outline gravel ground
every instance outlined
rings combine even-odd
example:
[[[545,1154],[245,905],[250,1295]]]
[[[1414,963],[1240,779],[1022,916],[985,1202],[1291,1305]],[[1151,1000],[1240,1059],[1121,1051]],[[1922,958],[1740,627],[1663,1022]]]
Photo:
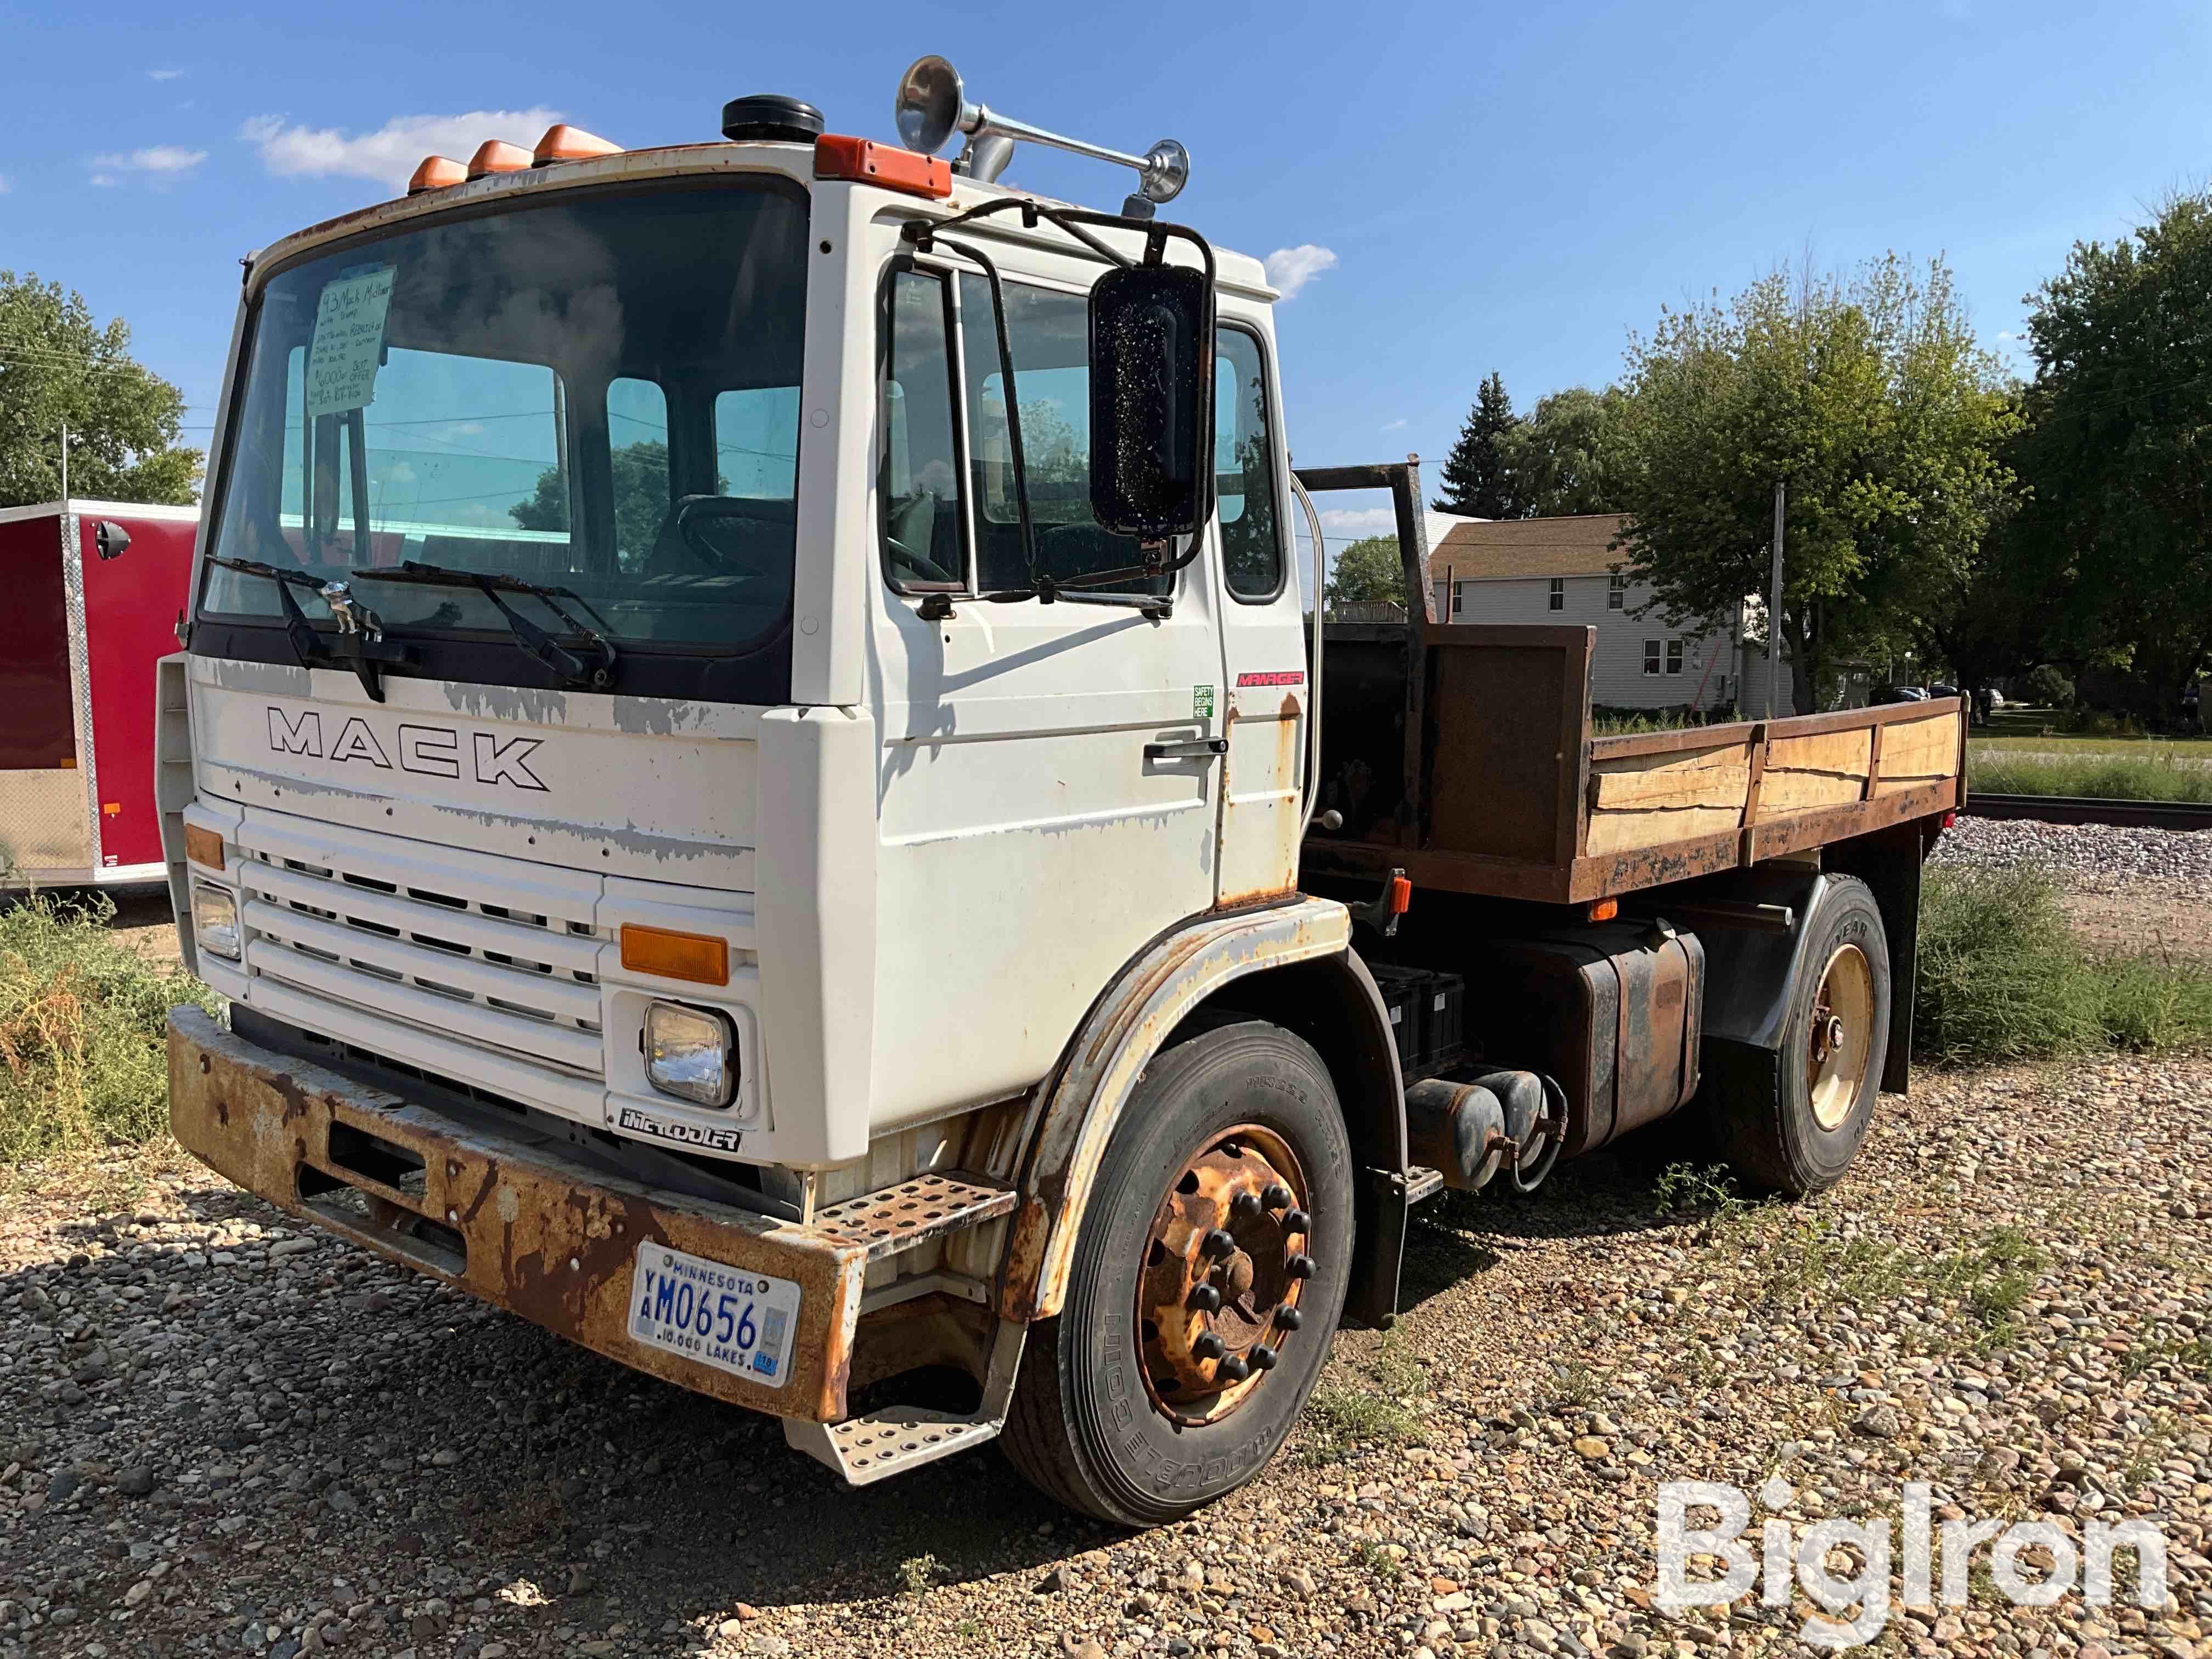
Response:
[[[2009,1607],[1978,1576],[1969,1603],[1899,1614],[1888,1651],[2212,1659],[2212,1062],[1942,1075],[1884,1108],[1861,1164],[1836,1194],[1797,1207],[1718,1206],[1664,1171],[1683,1150],[1663,1129],[1562,1172],[1534,1199],[1452,1196],[1417,1213],[1398,1328],[1346,1334],[1292,1447],[1262,1481],[1186,1524],[1133,1536],[1068,1518],[1029,1492],[989,1448],[859,1492],[785,1449],[776,1425],[647,1380],[309,1232],[167,1154],[21,1182],[0,1210],[0,1656],[351,1653],[405,1656],[1190,1654],[1662,1659],[1795,1651],[1803,1606],[1663,1615],[1649,1605],[1657,1481],[1787,1482],[1786,1519],[1895,1513],[1905,1479],[1931,1480],[1943,1516],[2152,1518],[2168,1536],[2171,1599],[2163,1609]]]
[[[2050,823],[1961,817],[1940,841],[1930,863],[2045,869],[2063,888],[2064,908],[2077,933],[2096,951],[2212,957],[2212,832]]]

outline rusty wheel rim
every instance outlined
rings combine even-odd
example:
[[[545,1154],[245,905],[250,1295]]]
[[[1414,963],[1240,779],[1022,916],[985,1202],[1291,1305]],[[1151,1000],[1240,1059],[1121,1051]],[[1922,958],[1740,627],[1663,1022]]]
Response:
[[[1216,1423],[1233,1413],[1264,1383],[1303,1321],[1299,1303],[1311,1274],[1310,1189],[1302,1164],[1282,1135],[1247,1123],[1214,1135],[1169,1186],[1155,1213],[1137,1291],[1138,1326],[1146,1391],[1156,1411],[1180,1426]]]
[[[1856,945],[1845,944],[1836,950],[1826,963],[1813,1008],[1808,1051],[1810,1103],[1814,1119],[1822,1130],[1833,1132],[1847,1120],[1858,1099],[1871,1048],[1874,998],[1873,975],[1867,955]]]

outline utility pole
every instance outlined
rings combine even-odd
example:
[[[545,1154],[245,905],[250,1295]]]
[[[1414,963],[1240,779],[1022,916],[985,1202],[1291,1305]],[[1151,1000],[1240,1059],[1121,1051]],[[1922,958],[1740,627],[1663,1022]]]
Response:
[[[1771,569],[1768,625],[1767,658],[1766,717],[1771,720],[1774,715],[1775,683],[1781,638],[1784,572],[1785,507],[1785,483],[1778,478],[1775,483],[1773,532],[1771,546]]]

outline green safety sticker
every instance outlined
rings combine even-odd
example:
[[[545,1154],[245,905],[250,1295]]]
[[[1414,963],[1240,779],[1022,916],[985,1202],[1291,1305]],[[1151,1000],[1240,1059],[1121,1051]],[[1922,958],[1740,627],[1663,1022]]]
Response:
[[[1209,684],[1194,686],[1193,718],[1211,718],[1214,711],[1214,686]]]

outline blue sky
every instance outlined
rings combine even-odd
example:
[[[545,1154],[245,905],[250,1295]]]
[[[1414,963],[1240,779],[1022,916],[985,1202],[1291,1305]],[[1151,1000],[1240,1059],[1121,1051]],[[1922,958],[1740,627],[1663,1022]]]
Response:
[[[629,146],[714,137],[726,97],[784,90],[821,105],[833,130],[889,137],[891,88],[913,56],[940,51],[961,66],[973,96],[1037,123],[1137,151],[1170,134],[1193,151],[1193,183],[1172,211],[1222,243],[1260,255],[1302,250],[1310,275],[1279,314],[1291,447],[1302,465],[1422,455],[1439,462],[1483,373],[1497,368],[1522,409],[1549,389],[1611,378],[1628,330],[1650,326],[1662,304],[1740,287],[1784,258],[1842,266],[1887,250],[1949,258],[1985,342],[2006,351],[2027,291],[2060,266],[2072,240],[2124,232],[2160,194],[2212,175],[2212,13],[2200,4],[2103,7],[1965,0],[1850,6],[1409,3],[1401,7],[922,8],[852,0],[842,9],[722,5],[289,5],[185,10],[124,0],[98,9],[1,6],[0,266],[58,280],[132,325],[140,356],[184,388],[196,427],[210,422],[244,252],[301,225],[380,198],[457,116],[515,112],[465,130],[531,143],[550,112]],[[1024,150],[1010,179],[1104,207],[1127,187],[1118,169]]]

